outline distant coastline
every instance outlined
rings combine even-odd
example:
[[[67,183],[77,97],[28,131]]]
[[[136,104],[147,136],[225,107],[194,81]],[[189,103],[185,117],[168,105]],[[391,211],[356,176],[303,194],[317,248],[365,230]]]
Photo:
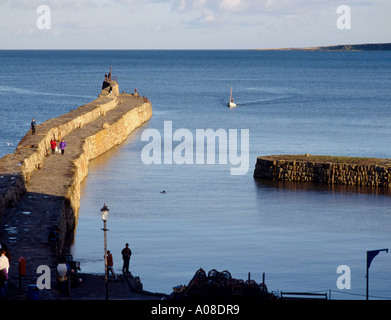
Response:
[[[264,49],[250,49],[256,51],[386,51],[391,50],[391,43],[375,43],[371,44],[355,44],[351,45],[349,44],[329,46],[310,47],[296,48],[286,48]]]

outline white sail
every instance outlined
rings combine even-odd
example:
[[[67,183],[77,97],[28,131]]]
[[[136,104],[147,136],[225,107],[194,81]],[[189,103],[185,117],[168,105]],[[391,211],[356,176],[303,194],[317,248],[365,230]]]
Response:
[[[231,85],[230,98],[228,103],[228,107],[236,107],[236,105],[233,101],[232,94],[232,87]]]

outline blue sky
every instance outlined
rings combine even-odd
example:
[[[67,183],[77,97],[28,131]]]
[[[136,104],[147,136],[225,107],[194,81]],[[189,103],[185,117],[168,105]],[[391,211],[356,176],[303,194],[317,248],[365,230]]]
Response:
[[[239,49],[297,47],[343,44],[390,42],[391,18],[391,0],[192,0],[37,0],[0,0],[0,49]],[[351,13],[351,29],[338,30],[336,23],[339,16],[336,9],[342,5],[349,6]],[[50,9],[50,29],[38,29],[37,21],[41,15],[36,10],[41,5],[47,5]]]

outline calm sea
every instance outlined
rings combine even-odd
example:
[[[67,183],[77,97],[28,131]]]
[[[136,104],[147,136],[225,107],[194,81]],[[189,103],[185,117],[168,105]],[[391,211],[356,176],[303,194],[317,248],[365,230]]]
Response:
[[[318,154],[391,158],[391,52],[149,51],[0,51],[0,60],[2,67],[0,90],[1,103],[0,156],[13,152],[18,142],[25,134],[33,117],[40,123],[69,111],[96,98],[100,90],[103,76],[112,64],[113,74],[119,78],[120,91],[133,92],[135,88],[151,100],[154,113],[150,121],[136,131],[122,144],[90,163],[89,174],[83,185],[80,211],[73,249],[74,259],[81,261],[82,272],[104,273],[102,224],[99,210],[105,202],[110,210],[108,225],[108,249],[113,253],[115,270],[121,273],[122,263],[120,252],[127,241],[132,249],[131,272],[141,278],[145,290],[170,293],[174,285],[187,284],[198,269],[223,271],[228,270],[234,278],[247,279],[249,272],[252,279],[260,283],[264,272],[269,291],[303,291],[331,293],[331,299],[365,299],[366,281],[366,251],[391,247],[391,210],[389,197],[375,193],[357,194],[354,190],[297,184],[284,186],[254,181],[252,175],[257,156],[273,154]],[[231,164],[147,164],[142,161],[141,152],[148,142],[140,139],[145,129],[157,129],[164,138],[164,121],[171,121],[173,130],[188,129],[195,135],[197,129],[231,130],[249,129],[249,171],[243,175],[230,175]],[[391,299],[391,254],[382,252],[373,260],[370,270],[370,299]],[[342,265],[349,267],[350,274],[344,273],[351,289],[339,289],[336,282],[341,275],[336,269]],[[226,108],[231,85],[237,108]]]

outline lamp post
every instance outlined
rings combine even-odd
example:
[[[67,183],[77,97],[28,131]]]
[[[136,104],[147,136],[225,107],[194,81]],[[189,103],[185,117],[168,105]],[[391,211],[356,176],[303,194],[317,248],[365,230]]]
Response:
[[[371,263],[375,256],[376,256],[380,253],[378,252],[384,251],[387,253],[388,253],[388,249],[381,249],[379,250],[375,250],[367,251],[367,260],[366,277],[366,300],[368,300],[368,296],[369,278],[369,270]]]
[[[107,259],[107,240],[106,231],[110,231],[106,228],[106,221],[108,220],[108,216],[109,210],[105,203],[101,210],[102,219],[104,224],[104,228],[102,229],[104,232],[104,240],[105,266],[105,275],[106,295],[106,300],[108,300],[108,278]]]

